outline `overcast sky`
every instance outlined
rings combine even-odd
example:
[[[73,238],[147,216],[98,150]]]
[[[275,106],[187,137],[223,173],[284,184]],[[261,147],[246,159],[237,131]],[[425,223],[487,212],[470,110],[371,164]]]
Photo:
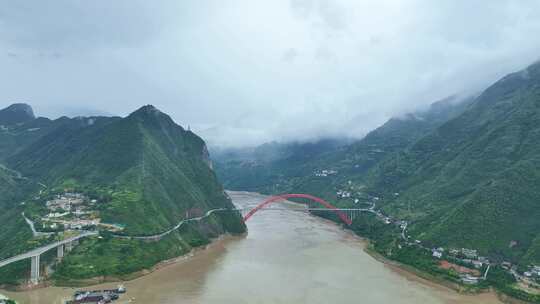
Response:
[[[46,1],[0,0],[0,108],[14,102],[28,102],[40,116],[106,114],[125,115],[145,104],[152,104],[172,116],[177,123],[190,127],[214,145],[251,145],[273,140],[309,139],[326,136],[345,136],[360,137],[392,116],[421,107],[452,94],[480,90],[507,73],[523,68],[540,58],[540,1],[466,0],[274,0],[112,1],[84,0]]]

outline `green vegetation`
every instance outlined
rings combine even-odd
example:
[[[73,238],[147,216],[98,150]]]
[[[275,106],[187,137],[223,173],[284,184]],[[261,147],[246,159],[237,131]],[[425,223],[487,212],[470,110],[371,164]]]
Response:
[[[23,190],[27,185],[27,181],[17,177],[15,173],[0,166],[0,221],[1,225],[0,234],[0,259],[6,258],[27,248],[30,248],[41,242],[40,240],[32,240],[32,232],[21,215],[23,208],[20,204],[23,196]]]
[[[186,253],[189,247],[178,234],[174,234],[159,242],[152,242],[134,241],[108,238],[100,239],[94,238],[84,241],[71,252],[59,266],[57,270],[54,274],[54,279],[61,283],[68,284],[70,280],[77,279],[84,279],[101,276],[110,275],[120,276],[129,274],[144,269],[148,269],[163,260],[179,256]]]
[[[134,272],[151,268],[161,261],[177,257],[187,253],[193,248],[209,244],[211,239],[217,237],[227,231],[242,232],[244,227],[228,214],[222,216],[212,216],[201,222],[193,222],[183,226],[177,231],[170,234],[160,241],[144,241],[113,238],[110,234],[104,233],[102,238],[96,238],[86,239],[69,254],[59,266],[53,277],[59,284],[69,285],[71,280],[84,279],[103,276],[114,276],[122,278],[127,277]]]
[[[364,139],[351,143],[345,140],[324,139],[311,143],[275,143],[265,144],[253,149],[240,149],[218,150],[213,153],[213,158],[216,162],[216,172],[227,189],[235,190],[254,191],[264,193],[275,193],[295,191],[304,191],[322,196],[335,197],[335,188],[349,180],[362,181],[369,170],[378,163],[394,153],[403,149],[445,122],[449,119],[461,114],[472,101],[470,98],[463,100],[456,97],[451,97],[434,103],[427,110],[409,114],[399,118],[393,118],[380,127],[371,132]],[[317,178],[314,174],[316,170],[335,169],[337,174]]]
[[[297,164],[293,160],[304,154],[300,148],[287,155],[278,155],[269,161],[253,161],[249,153],[236,153],[242,157],[227,160],[227,156],[218,160],[217,172],[226,184],[240,190],[254,190],[265,193],[304,192],[322,197],[339,206],[351,205],[351,199],[336,199],[336,191],[347,189],[357,197],[378,198],[376,206],[391,217],[408,220],[408,233],[427,247],[464,248],[478,249],[480,255],[487,256],[494,262],[508,261],[519,264],[520,268],[533,264],[540,265],[540,155],[540,62],[524,70],[507,76],[494,84],[477,97],[460,104],[451,102],[436,104],[426,112],[393,119],[357,142],[337,148],[320,149],[322,153]],[[451,273],[441,273],[432,263],[432,258],[406,248],[397,249],[398,238],[392,230],[361,217],[353,225],[352,229],[372,240],[375,249],[386,256],[452,282],[456,277]],[[530,301],[538,301],[537,297],[519,290],[509,281],[488,283],[506,293]],[[336,170],[337,174],[315,177],[315,171],[324,169]]]
[[[518,299],[529,302],[534,303],[540,303],[540,295],[535,295],[527,293],[526,292],[515,287],[516,281],[513,276],[506,271],[499,267],[494,267],[490,270],[490,274],[487,280],[489,284],[493,286],[498,290],[503,293]]]
[[[382,198],[378,205],[385,213],[410,222],[409,233],[427,245],[478,249],[480,253],[498,261],[503,260],[521,264],[540,263],[540,207],[540,191],[537,186],[540,182],[540,64],[536,63],[525,70],[507,76],[490,87],[477,97],[460,104],[451,101],[435,103],[427,112],[413,114],[391,120],[359,141],[337,149],[328,149],[310,158],[304,157],[300,165],[293,161],[306,153],[300,148],[265,162],[246,160],[246,155],[227,161],[219,158],[217,169],[226,184],[242,190],[256,190],[264,193],[305,192],[336,201],[335,191],[345,188],[349,182],[362,188],[361,193]],[[313,172],[324,169],[336,170],[338,174],[318,177]],[[256,172],[267,172],[265,176]]]
[[[0,258],[17,254],[52,239],[35,239],[21,215],[23,211],[30,218],[39,223],[41,214],[45,212],[44,203],[55,195],[67,191],[81,193],[100,202],[96,207],[103,222],[119,224],[126,228],[121,232],[126,235],[151,235],[160,233],[173,227],[186,216],[186,211],[197,210],[204,212],[213,209],[234,207],[211,169],[205,142],[196,135],[175,124],[170,117],[151,106],[145,106],[125,118],[94,117],[69,119],[63,118],[45,123],[46,127],[33,131],[31,138],[21,141],[20,137],[27,136],[23,130],[38,120],[33,118],[1,130],[0,135],[14,139],[4,146],[0,145],[0,159],[9,169],[0,168],[0,189],[4,195],[0,200],[0,220],[5,219],[4,226],[0,233],[0,243],[9,245],[0,247]],[[185,253],[189,248],[207,244],[211,238],[227,232],[240,233],[246,231],[240,215],[232,214],[212,216],[196,233],[190,230],[182,230],[163,241],[151,244],[106,238],[85,241],[83,246],[61,264],[56,275],[59,281],[66,281],[70,278],[88,278],[94,275],[120,275],[150,267],[160,261]]]
[[[29,276],[30,264],[30,260],[24,260],[6,266],[1,269],[0,274],[0,285],[6,284],[7,285],[16,285],[23,281],[23,280]]]
[[[537,186],[540,182],[540,123],[540,65],[536,64],[521,72],[507,76],[482,93],[464,114],[446,123],[408,148],[377,166],[371,173],[368,180],[372,190],[389,198],[389,193],[400,192],[399,197],[387,200],[386,211],[415,221],[410,233],[416,237],[429,243],[457,247],[478,248],[483,255],[508,259],[515,262],[524,261],[539,263],[535,241],[540,230],[539,210],[540,194]]]
[[[28,279],[30,272],[30,258],[25,260],[19,261],[6,266],[2,267],[0,273],[0,285],[8,285],[15,286],[22,283],[26,283]],[[45,264],[54,264],[56,257],[56,250],[52,250],[40,256],[42,269]]]

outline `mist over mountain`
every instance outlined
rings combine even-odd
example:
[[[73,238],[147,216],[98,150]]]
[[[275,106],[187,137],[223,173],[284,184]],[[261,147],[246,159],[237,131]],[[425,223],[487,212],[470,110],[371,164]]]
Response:
[[[13,302],[5,293],[19,302],[103,303],[118,302],[208,302],[353,303],[448,303],[540,303],[540,0],[465,1],[341,0],[199,1],[135,0],[51,1],[2,1],[0,12],[0,266],[0,304]],[[125,288],[87,292],[58,286],[97,286],[114,282],[127,282]],[[403,284],[402,273],[445,286],[444,292],[422,284]],[[387,264],[404,271],[388,272]]]
[[[189,126],[211,145],[226,147],[248,147],[274,141],[287,142],[339,137],[359,139],[391,118],[403,115],[457,92],[478,92],[510,71],[524,68],[540,55],[540,39],[530,33],[540,32],[540,4],[536,1],[473,3],[469,1],[435,1],[276,0],[263,3],[235,0],[219,3],[199,1],[195,3],[159,1],[152,4],[140,0],[127,2],[85,1],[66,5],[62,2],[46,3],[26,1],[5,4],[1,16],[0,64],[4,72],[0,77],[0,107],[8,106],[11,100],[30,101],[43,117],[57,118],[61,115],[86,116],[107,113],[124,116],[137,107],[150,101],[185,127]]]
[[[226,187],[231,189],[257,191],[268,193],[276,193],[297,190],[308,192],[315,189],[319,193],[323,188],[333,193],[333,188],[338,184],[353,176],[359,177],[364,175],[368,170],[389,155],[406,147],[448,120],[462,113],[472,102],[473,97],[464,97],[452,96],[436,102],[427,108],[391,119],[359,140],[347,139],[323,139],[312,142],[300,143],[269,143],[253,148],[236,148],[217,150],[213,153],[213,157],[216,162],[216,172]],[[340,174],[340,179],[329,183],[319,184],[320,179],[315,177],[314,173],[323,170],[337,170]]]
[[[453,246],[473,246],[491,254],[537,262],[540,258],[538,242],[540,228],[538,220],[539,199],[536,187],[540,182],[538,162],[540,155],[539,145],[540,85],[540,63],[536,63],[523,70],[506,76],[485,90],[464,113],[442,125],[407,149],[378,165],[369,178],[373,188],[385,193],[400,192],[399,198],[392,199],[386,208],[418,222],[413,231],[418,238],[437,243],[444,243]]]
[[[377,203],[386,214],[410,222],[408,228],[412,237],[432,247],[474,248],[496,260],[509,260],[523,265],[540,262],[538,195],[540,147],[540,63],[536,63],[520,71],[507,75],[477,95],[463,98],[452,97],[433,103],[428,109],[392,118],[360,140],[337,148],[329,146],[314,158],[305,158],[299,163],[291,161],[306,154],[300,149],[290,154],[264,161],[253,158],[227,156],[229,160],[218,161],[217,172],[227,186],[238,189],[271,193],[313,193],[348,207],[352,203],[335,196],[337,192],[354,188],[356,198],[365,199],[376,197],[381,200]]]

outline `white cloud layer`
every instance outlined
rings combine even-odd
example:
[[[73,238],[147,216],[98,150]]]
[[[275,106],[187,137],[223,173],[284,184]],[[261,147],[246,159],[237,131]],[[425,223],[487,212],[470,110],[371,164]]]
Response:
[[[212,143],[220,145],[250,145],[272,140],[309,139],[326,136],[360,137],[387,119],[452,94],[480,90],[505,74],[522,68],[540,58],[540,1],[400,0],[289,0],[110,1],[100,0],[18,1],[0,0],[0,107],[19,100],[32,104],[38,114],[49,116],[103,112],[124,115],[144,104],[154,104],[184,126],[188,125]]]

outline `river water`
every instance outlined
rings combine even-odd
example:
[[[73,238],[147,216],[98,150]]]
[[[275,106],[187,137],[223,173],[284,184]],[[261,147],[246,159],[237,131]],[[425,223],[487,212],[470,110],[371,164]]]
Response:
[[[134,280],[124,283],[128,291],[117,303],[233,303],[237,304],[244,303],[299,303],[397,303],[401,304],[436,303],[500,303],[493,294],[466,296],[421,280],[377,261],[363,251],[365,242],[336,225],[301,212],[293,211],[263,211],[254,215],[248,222],[249,234],[243,237],[227,237],[214,243],[205,250],[198,251],[195,255]],[[50,287],[31,291],[14,293],[5,291],[0,292],[13,298],[22,304],[60,304],[75,291],[69,288]],[[230,192],[231,197],[238,207],[254,206],[266,198],[259,194],[240,192]],[[117,284],[104,284],[93,288],[112,288]]]

